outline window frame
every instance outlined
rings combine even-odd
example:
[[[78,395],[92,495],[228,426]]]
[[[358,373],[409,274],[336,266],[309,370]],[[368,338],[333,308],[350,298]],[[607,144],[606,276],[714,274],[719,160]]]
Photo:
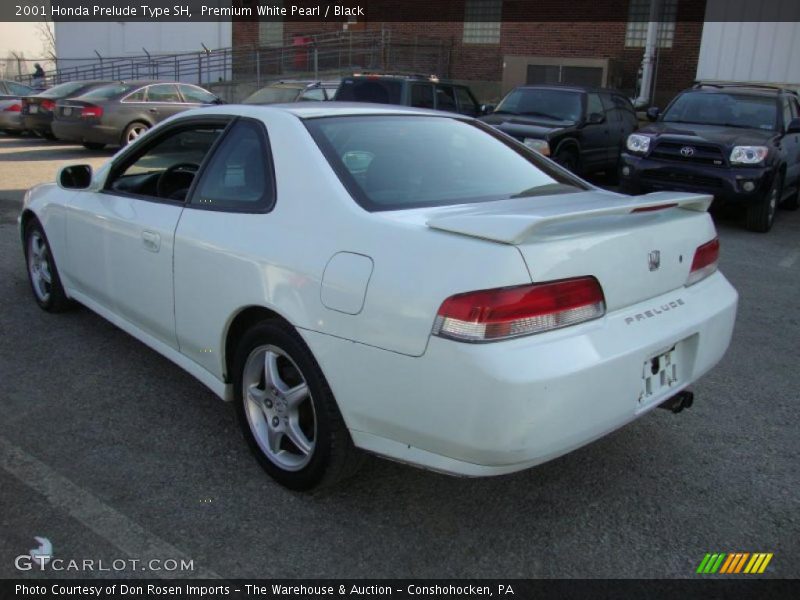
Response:
[[[139,144],[125,149],[115,158],[110,167],[99,193],[107,194],[156,203],[187,207],[202,172],[209,159],[236,119],[236,115],[204,115],[184,119],[167,127],[149,134],[150,138],[141,144],[142,148],[138,148]],[[223,125],[221,133],[211,146],[200,164],[198,170],[186,195],[183,200],[175,200],[114,189],[110,187],[111,183],[119,178],[124,171],[155,146],[171,135],[201,126],[214,126]]]
[[[464,0],[464,15],[462,29],[462,44],[482,46],[500,45],[502,36],[502,18],[503,0]],[[491,21],[481,18],[491,12],[497,16],[497,21]]]
[[[651,0],[629,0],[624,42],[624,48],[644,48],[646,44],[646,38],[649,19],[650,4]],[[659,22],[657,34],[656,47],[662,49],[670,49],[674,47],[677,22],[678,4],[680,0],[662,0],[660,19],[664,19]]]
[[[236,116],[228,125],[207,154],[198,172],[198,176],[194,179],[184,202],[185,208],[200,210],[241,214],[267,214],[273,211],[277,203],[277,181],[271,145],[266,126],[261,120],[249,117]],[[221,146],[231,133],[237,123],[241,122],[254,124],[265,150],[265,165],[266,189],[268,193],[267,203],[260,202],[256,207],[244,207],[240,208],[195,202],[195,197],[198,193],[198,188],[207,176],[206,172],[211,162]]]

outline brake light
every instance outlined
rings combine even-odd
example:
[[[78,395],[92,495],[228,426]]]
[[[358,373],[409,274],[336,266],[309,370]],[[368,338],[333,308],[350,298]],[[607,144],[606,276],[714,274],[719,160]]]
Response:
[[[40,105],[40,109],[43,110],[52,112],[55,107],[55,102],[52,100],[46,99],[41,101]]]
[[[3,109],[5,113],[6,112],[20,112],[21,110],[21,104],[17,103],[15,103],[10,105]]]
[[[433,330],[434,335],[466,342],[485,342],[511,338],[544,332],[598,318],[605,314],[605,303],[601,286],[593,276],[528,285],[477,291],[455,295],[445,300],[439,309]]]
[[[100,118],[103,114],[103,108],[99,106],[90,105],[82,108],[81,113],[81,117],[86,118]]]
[[[719,257],[720,246],[718,237],[698,247],[696,250],[693,260],[690,273],[687,279],[686,286],[692,285],[712,274],[717,270]]]

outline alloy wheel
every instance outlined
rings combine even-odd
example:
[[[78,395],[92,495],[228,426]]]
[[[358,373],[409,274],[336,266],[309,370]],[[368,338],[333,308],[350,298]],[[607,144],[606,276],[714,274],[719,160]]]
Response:
[[[260,449],[273,464],[286,471],[297,471],[307,466],[314,454],[317,434],[317,418],[308,383],[298,366],[286,352],[274,345],[264,345],[253,349],[246,362],[243,373],[242,388],[245,413],[249,427]]]
[[[40,302],[45,303],[49,301],[52,289],[52,275],[48,258],[48,248],[46,243],[42,236],[39,232],[34,230],[29,236],[28,241],[28,250],[27,257],[29,274],[33,285],[33,290]]]

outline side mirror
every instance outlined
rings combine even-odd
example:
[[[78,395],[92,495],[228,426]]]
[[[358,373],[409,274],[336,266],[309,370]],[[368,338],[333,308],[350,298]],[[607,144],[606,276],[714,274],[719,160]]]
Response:
[[[790,121],[787,127],[787,134],[791,134],[800,133],[800,118],[795,118]]]
[[[480,115],[486,115],[490,114],[495,111],[495,107],[496,108],[494,104],[484,104],[480,106]]]
[[[90,165],[85,164],[75,165],[66,166],[60,169],[57,176],[57,183],[61,188],[69,190],[80,190],[89,188],[92,182],[92,169]]]
[[[651,107],[647,109],[646,114],[648,120],[655,122],[658,118],[660,114],[660,109],[657,107]]]
[[[604,123],[606,119],[604,115],[600,113],[591,113],[588,117],[587,124],[600,124]]]

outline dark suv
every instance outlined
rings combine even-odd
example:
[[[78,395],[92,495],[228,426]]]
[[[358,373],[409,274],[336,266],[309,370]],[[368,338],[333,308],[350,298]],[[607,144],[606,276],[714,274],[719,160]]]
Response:
[[[475,117],[481,114],[481,109],[470,89],[466,86],[438,79],[434,76],[381,74],[377,73],[363,73],[343,78],[334,98],[335,101],[364,102],[410,106],[458,113]]]
[[[571,171],[581,174],[603,171],[616,175],[620,153],[629,134],[637,128],[638,123],[634,109],[629,99],[615,90],[574,86],[546,85],[523,85],[509,92],[493,112],[481,120],[508,134],[533,149],[553,159]]]
[[[756,85],[715,83],[696,85],[678,95],[661,115],[656,107],[648,110],[648,117],[654,122],[629,137],[621,171],[623,192],[640,193],[657,190],[675,190],[712,194],[716,205],[731,203],[743,205],[747,212],[747,227],[752,231],[767,232],[772,226],[778,204],[790,209],[797,209],[800,178],[800,105],[796,92],[776,87]]]

